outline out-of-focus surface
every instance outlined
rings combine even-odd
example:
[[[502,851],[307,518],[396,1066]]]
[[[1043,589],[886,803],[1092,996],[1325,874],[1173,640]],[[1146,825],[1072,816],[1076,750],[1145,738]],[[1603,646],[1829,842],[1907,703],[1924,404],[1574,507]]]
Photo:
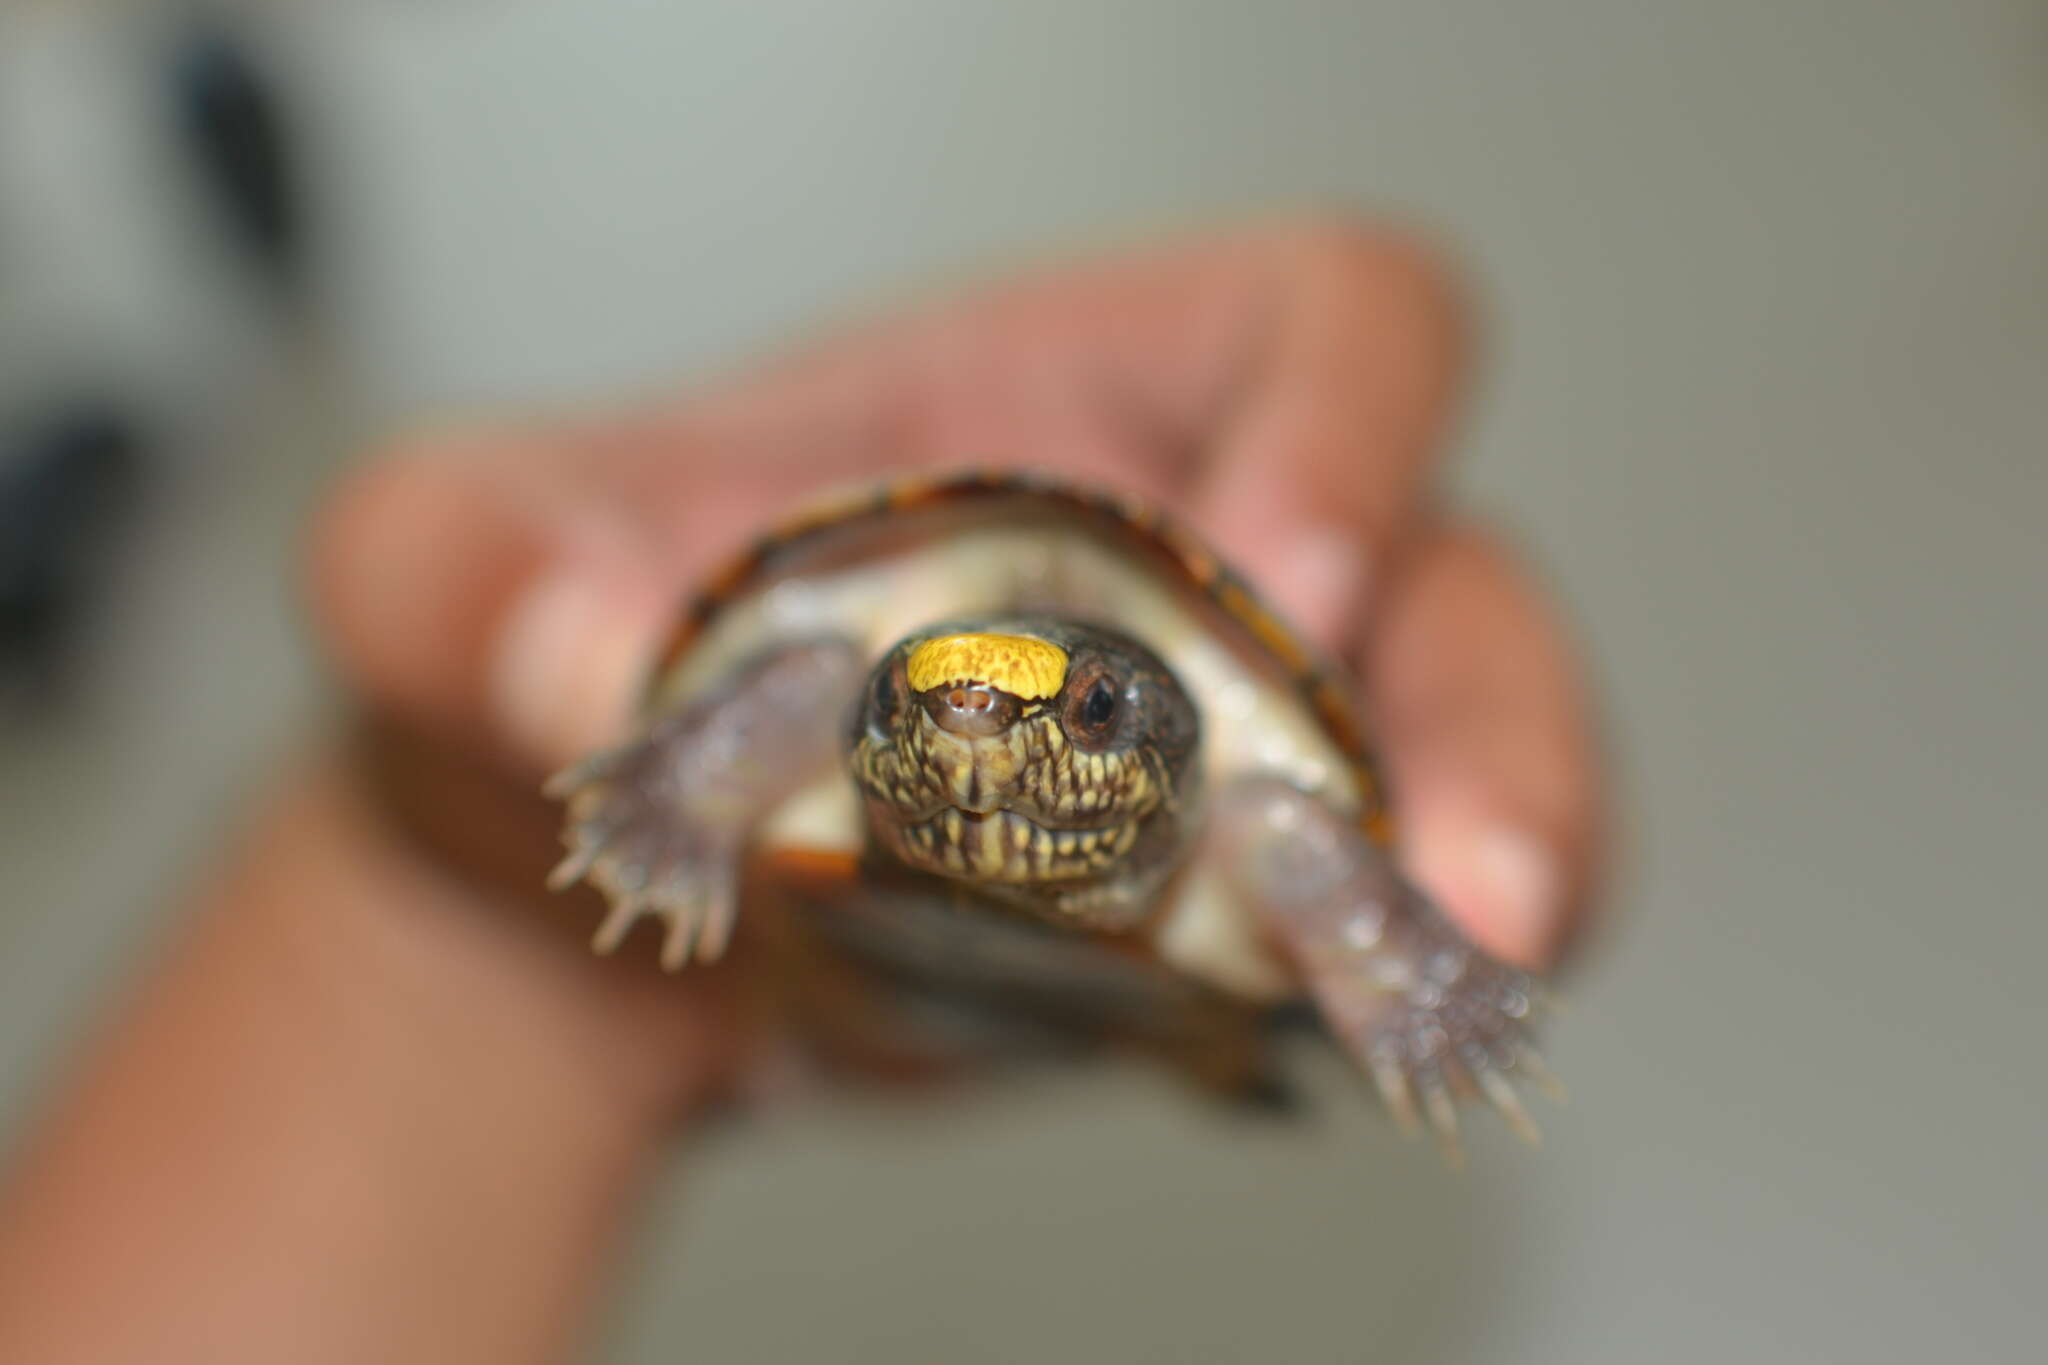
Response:
[[[1048,1077],[936,1117],[854,1109],[720,1135],[665,1190],[607,1334],[609,1359],[1219,1361],[2017,1360],[2044,1340],[2048,902],[2039,877],[2047,748],[2048,22],[2032,3],[1602,3],[949,5],[898,0],[723,8],[529,0],[488,6],[340,6],[267,24],[317,152],[328,314],[320,348],[254,344],[239,315],[152,335],[208,266],[122,214],[150,177],[75,181],[143,149],[107,140],[95,162],[9,134],[7,222],[39,222],[84,286],[11,291],[6,307],[95,322],[216,371],[170,425],[176,449],[88,636],[89,669],[69,708],[1,732],[0,1116],[15,1133],[98,1002],[161,927],[226,812],[320,705],[291,605],[292,545],[310,495],[359,436],[435,410],[646,392],[959,269],[1317,198],[1393,205],[1441,228],[1473,263],[1490,345],[1456,478],[1469,497],[1517,525],[1580,617],[1610,703],[1631,842],[1612,921],[1551,1047],[1575,1092],[1536,1154],[1486,1131],[1464,1176],[1395,1141],[1330,1066],[1320,1119],[1298,1130],[1218,1121],[1141,1072]],[[118,11],[98,6],[68,47],[78,79],[10,87],[10,118],[123,100]],[[10,17],[0,45],[49,33]]]

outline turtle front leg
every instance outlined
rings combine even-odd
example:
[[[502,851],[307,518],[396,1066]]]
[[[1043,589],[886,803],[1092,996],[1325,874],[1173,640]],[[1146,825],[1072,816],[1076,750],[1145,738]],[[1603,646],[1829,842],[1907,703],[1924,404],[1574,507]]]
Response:
[[[728,943],[736,908],[739,864],[747,838],[770,810],[836,763],[851,700],[862,682],[862,658],[854,643],[831,638],[771,647],[678,708],[656,715],[638,739],[596,754],[550,779],[546,790],[568,806],[563,839],[570,852],[550,876],[550,887],[561,890],[586,877],[606,894],[612,908],[593,939],[597,952],[611,953],[644,914],[667,920],[662,965],[674,971],[691,959],[715,961]]]
[[[1461,1160],[1455,1097],[1479,1092],[1498,1109],[1516,1133],[1534,1144],[1539,1136],[1511,1081],[1521,1075],[1557,1095],[1557,1086],[1528,1035],[1528,1022],[1543,993],[1531,976],[1493,960],[1467,940],[1431,901],[1397,872],[1389,855],[1346,815],[1321,799],[1273,779],[1246,779],[1223,794],[1212,835],[1227,878],[1298,971],[1328,1027],[1350,1056],[1370,1075],[1403,1130],[1419,1130],[1418,1106],[1451,1162]]]

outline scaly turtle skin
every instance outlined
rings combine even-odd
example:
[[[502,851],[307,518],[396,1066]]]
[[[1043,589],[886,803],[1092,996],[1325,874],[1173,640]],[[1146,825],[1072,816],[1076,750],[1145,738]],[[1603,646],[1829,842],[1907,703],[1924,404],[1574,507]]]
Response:
[[[1509,1078],[1549,1080],[1524,1028],[1539,989],[1524,975],[1486,957],[1394,869],[1384,802],[1350,686],[1207,549],[1147,506],[1022,474],[909,478],[798,514],[715,575],[662,651],[636,738],[560,774],[550,786],[569,806],[559,887],[589,876],[612,903],[595,943],[609,952],[644,915],[666,920],[665,964],[718,958],[741,914],[789,921],[841,968],[816,995],[859,993],[930,1046],[965,1033],[1117,1039],[1150,1048],[1210,1087],[1255,1096],[1273,1091],[1268,1026],[1305,1000],[1410,1129],[1422,1113],[1455,1155],[1457,1096],[1482,1093],[1527,1137],[1534,1131]]]

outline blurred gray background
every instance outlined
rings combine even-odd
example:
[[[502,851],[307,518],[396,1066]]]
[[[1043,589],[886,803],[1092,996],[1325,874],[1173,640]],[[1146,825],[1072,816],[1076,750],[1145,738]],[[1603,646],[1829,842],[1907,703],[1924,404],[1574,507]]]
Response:
[[[914,0],[723,5],[526,0],[270,12],[247,31],[284,87],[313,172],[319,297],[311,325],[282,326],[242,291],[163,158],[135,72],[178,16],[149,7],[45,5],[0,16],[0,401],[89,363],[121,372],[164,452],[101,588],[68,701],[0,731],[0,1123],[16,1135],[105,997],[160,930],[230,813],[326,704],[294,607],[294,541],[315,491],[367,439],[431,413],[652,392],[928,280],[1055,250],[1319,201],[1390,207],[1441,230],[1471,264],[1486,323],[1488,366],[1454,477],[1466,496],[1516,525],[1575,610],[1609,700],[1629,839],[1611,921],[1550,1047],[1575,1092],[1535,1154],[1483,1124],[1472,1170],[1456,1177],[1396,1140],[1331,1066],[1318,1120],[1296,1130],[1219,1120],[1141,1070],[1048,1077],[970,1102],[945,1122],[854,1105],[713,1140],[662,1191],[603,1344],[612,1361],[1890,1361],[2039,1359],[2048,1331],[2048,1079],[2044,1079],[2048,721],[2048,14],[2031,2],[1644,3],[1640,0],[952,4]]]

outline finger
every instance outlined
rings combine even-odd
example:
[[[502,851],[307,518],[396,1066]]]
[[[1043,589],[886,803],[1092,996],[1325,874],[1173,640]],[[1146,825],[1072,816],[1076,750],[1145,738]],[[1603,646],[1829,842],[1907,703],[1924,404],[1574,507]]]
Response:
[[[658,526],[636,509],[639,461],[610,450],[583,448],[576,432],[554,431],[531,437],[491,432],[414,441],[355,472],[325,507],[313,537],[310,571],[313,605],[341,669],[372,701],[416,726],[535,772],[550,770],[616,735],[643,664],[689,574],[691,547],[705,543],[722,507],[718,490]]]
[[[1393,552],[1420,499],[1464,370],[1465,332],[1460,294],[1440,254],[1412,235],[1336,216],[1279,224],[1028,276],[818,348],[688,417],[697,430],[713,425],[773,462],[778,447],[849,472],[880,457],[897,464],[1010,463],[1100,479],[1182,508],[1286,610],[1329,646],[1351,642],[1377,565]]]
[[[1405,238],[1370,229],[1322,226],[1277,239],[1269,265],[1270,313],[1265,342],[1247,358],[1237,401],[1223,418],[1213,461],[1197,495],[1197,514],[1257,583],[1312,634],[1336,648],[1351,645],[1365,617],[1375,578],[1394,555],[1417,507],[1459,387],[1466,352],[1460,304],[1447,271],[1428,250]]]
[[[1509,960],[1538,969],[1552,964],[1578,927],[1593,886],[1599,822],[1599,770],[1585,693],[1570,646],[1527,577],[1497,543],[1471,529],[1434,532],[1398,569],[1365,661],[1368,688],[1398,808],[1404,852],[1417,876],[1484,947]]]

